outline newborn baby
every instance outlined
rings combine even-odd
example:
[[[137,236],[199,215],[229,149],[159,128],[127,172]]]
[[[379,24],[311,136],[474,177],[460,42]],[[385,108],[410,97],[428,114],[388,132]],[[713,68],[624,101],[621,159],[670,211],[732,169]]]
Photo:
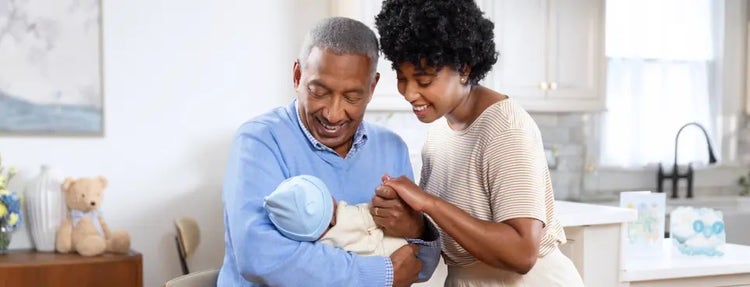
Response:
[[[300,175],[285,180],[269,195],[265,198],[264,207],[267,211],[270,219],[280,233],[288,238],[299,241],[317,241],[362,255],[371,255],[388,256],[394,251],[407,243],[405,239],[386,236],[375,224],[369,210],[370,205],[366,203],[350,205],[343,201],[336,202],[324,183],[319,178],[308,175]]]

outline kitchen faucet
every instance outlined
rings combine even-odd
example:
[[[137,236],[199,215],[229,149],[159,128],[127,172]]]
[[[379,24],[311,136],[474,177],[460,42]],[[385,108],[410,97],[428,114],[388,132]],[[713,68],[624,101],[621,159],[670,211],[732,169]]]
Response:
[[[695,122],[691,122],[682,126],[678,131],[675,138],[674,162],[671,174],[666,174],[664,171],[661,163],[659,163],[657,178],[657,192],[663,192],[663,181],[670,178],[672,182],[672,193],[671,198],[678,198],[677,188],[679,180],[683,178],[687,179],[687,198],[692,198],[693,194],[692,190],[693,184],[693,173],[692,163],[688,163],[688,168],[686,173],[680,173],[678,167],[677,155],[678,151],[678,139],[682,130],[688,126],[695,125],[701,129],[705,137],[707,143],[709,156],[709,164],[717,163],[708,134],[703,126]]]

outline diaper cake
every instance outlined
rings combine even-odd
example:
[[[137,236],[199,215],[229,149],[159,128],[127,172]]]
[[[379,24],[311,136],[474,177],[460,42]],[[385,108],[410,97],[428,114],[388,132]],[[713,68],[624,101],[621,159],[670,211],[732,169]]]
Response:
[[[687,255],[723,256],[721,249],[726,242],[726,238],[722,211],[706,208],[679,207],[670,212],[670,236],[673,242],[681,253]]]

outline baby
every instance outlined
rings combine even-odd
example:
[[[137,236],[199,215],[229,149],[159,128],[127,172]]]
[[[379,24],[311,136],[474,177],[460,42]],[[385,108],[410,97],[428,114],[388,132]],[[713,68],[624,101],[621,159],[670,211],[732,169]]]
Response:
[[[343,201],[336,202],[325,185],[319,178],[308,175],[300,175],[285,180],[269,195],[265,198],[264,207],[267,211],[270,219],[280,233],[291,239],[299,241],[317,241],[361,255],[371,255],[388,256],[394,251],[407,243],[405,239],[385,236],[382,230],[376,226],[370,213],[368,203],[350,205]]]

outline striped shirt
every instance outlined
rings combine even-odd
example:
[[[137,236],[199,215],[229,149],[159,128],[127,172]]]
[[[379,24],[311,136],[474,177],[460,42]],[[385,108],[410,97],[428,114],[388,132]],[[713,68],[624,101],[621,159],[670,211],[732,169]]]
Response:
[[[423,163],[420,184],[423,189],[447,201],[480,220],[499,222],[514,218],[524,217],[538,219],[544,223],[539,255],[541,257],[553,250],[558,244],[566,242],[564,232],[555,214],[553,192],[539,129],[530,115],[511,99],[506,99],[490,106],[467,128],[461,131],[454,131],[445,123],[437,124],[428,134],[422,153]],[[441,229],[443,255],[447,264],[464,266],[478,261]]]

